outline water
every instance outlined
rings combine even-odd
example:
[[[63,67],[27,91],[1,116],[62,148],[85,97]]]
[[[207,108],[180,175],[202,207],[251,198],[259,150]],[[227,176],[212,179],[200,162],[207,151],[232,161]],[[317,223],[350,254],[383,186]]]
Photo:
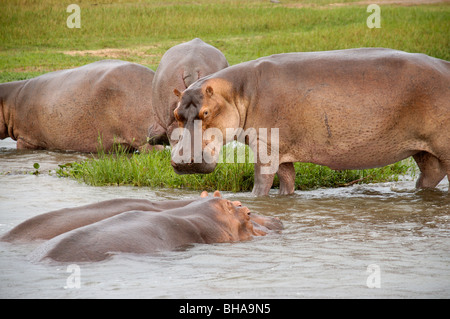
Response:
[[[259,214],[280,217],[286,228],[281,234],[259,237],[247,242],[206,245],[194,245],[184,250],[162,253],[156,256],[120,255],[101,263],[79,264],[79,287],[73,279],[76,273],[64,265],[30,263],[27,257],[36,244],[16,244],[0,243],[0,298],[450,298],[450,198],[447,194],[448,181],[443,181],[435,191],[415,191],[413,180],[400,182],[298,192],[291,196],[280,197],[273,193],[267,198],[253,198],[247,193],[223,193],[224,197],[240,201]],[[8,139],[0,142],[0,179],[2,191],[0,195],[0,235],[32,216],[60,208],[77,206],[118,197],[145,198],[152,200],[191,198],[200,192],[129,187],[90,187],[72,180],[59,178],[52,172],[60,164],[85,158],[83,154],[15,150],[15,143]],[[40,164],[40,175],[24,174],[23,171],[32,172],[35,161]]]

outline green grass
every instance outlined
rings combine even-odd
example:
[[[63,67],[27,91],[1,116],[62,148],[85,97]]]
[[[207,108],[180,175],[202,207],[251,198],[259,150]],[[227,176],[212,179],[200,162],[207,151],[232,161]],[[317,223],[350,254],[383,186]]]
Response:
[[[296,177],[295,181],[296,189],[305,190],[313,189],[323,187],[327,188],[338,187],[344,187],[356,184],[364,184],[386,182],[398,181],[401,176],[415,176],[418,170],[416,165],[412,158],[411,158],[383,167],[363,170],[350,170],[334,171],[327,167],[308,163],[295,163]]]
[[[95,158],[76,163],[69,163],[60,166],[56,173],[61,177],[70,177],[94,186],[114,185],[118,186],[125,185],[174,188],[184,188],[213,191],[217,189],[224,191],[238,192],[243,191],[252,191],[254,175],[253,163],[249,163],[247,154],[243,162],[236,161],[238,152],[234,152],[235,163],[230,163],[229,159],[224,159],[211,174],[201,174],[177,175],[173,170],[170,164],[171,155],[169,148],[162,151],[152,151],[141,154],[135,153],[130,155],[119,146],[114,152],[109,154],[101,152]],[[306,163],[295,163],[296,175],[295,183],[296,189],[307,190],[322,187],[338,187],[347,186],[357,183],[371,183],[393,181],[397,181],[399,176],[415,172],[415,164],[409,159],[382,168],[359,170],[333,171],[327,167]],[[279,180],[275,178],[273,188],[279,188]],[[249,147],[245,147],[246,153]],[[223,153],[227,153],[224,148]]]
[[[229,164],[219,163],[214,173],[203,175],[204,174],[177,175],[174,171],[170,164],[171,157],[170,150],[166,148],[164,151],[151,151],[147,153],[140,154],[136,153],[130,154],[119,146],[117,146],[113,153],[109,153],[99,152],[96,158],[87,160],[79,163],[68,163],[60,166],[56,173],[58,176],[74,178],[93,186],[114,185],[127,185],[157,187],[178,188],[188,188],[198,190],[214,190],[219,189],[225,191],[232,191],[236,192],[241,191],[251,190],[253,183],[253,165],[247,162],[243,163]]]
[[[107,58],[115,58],[140,63],[155,70],[164,52],[174,45],[199,37],[220,49],[225,55],[231,65],[272,54],[284,52],[332,50],[359,47],[387,47],[412,52],[421,52],[441,59],[450,60],[450,3],[414,6],[383,5],[381,1],[381,29],[369,29],[365,22],[370,13],[366,12],[367,5],[351,4],[357,0],[281,0],[282,4],[273,4],[266,0],[141,0],[118,1],[102,0],[61,1],[57,0],[0,0],[0,83],[30,78],[51,71],[79,66]],[[175,175],[169,163],[170,154],[166,151],[162,153],[101,155],[94,159],[61,167],[60,175],[74,177],[92,185],[121,185],[126,184],[157,187],[187,187],[197,189],[250,190],[253,184],[253,164],[220,164],[212,175]],[[354,181],[371,182],[392,180],[414,166],[410,160],[377,170],[335,172],[327,168],[311,164],[294,164],[297,172],[296,183],[298,189],[346,185]],[[81,29],[69,29],[66,25],[67,14],[66,9],[70,3],[78,3],[81,9]],[[114,54],[101,54],[102,49],[116,49]],[[95,51],[74,54],[67,51],[87,51]],[[331,5],[335,3],[347,3],[341,6]]]
[[[268,0],[232,1],[219,0],[165,1],[158,0],[134,1],[87,0],[78,2],[81,9],[81,29],[69,29],[66,25],[66,20],[69,15],[66,11],[67,5],[74,2],[50,0],[42,1],[0,0],[0,82],[27,78],[55,70],[83,65],[107,57],[96,55],[67,55],[65,51],[99,50],[106,48],[119,48],[131,51],[113,57],[140,63],[155,69],[165,51],[175,44],[199,37],[219,48],[233,65],[237,63],[280,52],[327,50],[372,46],[393,48],[413,52],[419,52],[449,60],[450,8],[449,4],[414,6],[397,6],[381,5],[381,29],[369,29],[366,25],[367,14],[365,5],[328,6],[330,3],[354,1],[325,0],[319,1],[294,1],[284,0],[282,4],[272,5]],[[299,3],[305,7],[296,7]]]

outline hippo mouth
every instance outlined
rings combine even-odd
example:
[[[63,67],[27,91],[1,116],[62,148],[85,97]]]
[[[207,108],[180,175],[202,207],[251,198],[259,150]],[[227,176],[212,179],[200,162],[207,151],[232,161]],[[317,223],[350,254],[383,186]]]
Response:
[[[176,173],[180,175],[187,174],[207,174],[211,173],[215,170],[217,163],[208,163],[204,162],[200,163],[177,163],[172,160],[171,164],[175,172]]]

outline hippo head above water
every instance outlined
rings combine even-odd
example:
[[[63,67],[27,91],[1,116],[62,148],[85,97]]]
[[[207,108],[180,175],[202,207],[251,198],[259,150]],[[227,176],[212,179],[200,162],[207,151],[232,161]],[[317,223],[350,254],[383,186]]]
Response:
[[[214,199],[207,199],[215,208],[211,210],[205,210],[205,214],[212,213],[214,214],[213,218],[221,227],[223,231],[220,240],[214,238],[214,241],[223,242],[228,242],[243,241],[251,239],[254,236],[265,236],[269,230],[277,231],[282,230],[283,226],[281,221],[277,218],[268,217],[262,216],[252,213],[248,207],[244,206],[243,207],[239,201],[232,201],[221,198],[219,192],[214,192]],[[202,193],[202,197],[207,197],[207,192]]]
[[[49,259],[58,262],[88,262],[104,260],[117,253],[153,254],[163,251],[178,249],[195,243],[206,244],[245,241],[255,236],[263,236],[273,231],[281,231],[283,227],[282,222],[277,218],[255,215],[238,201],[223,199],[217,190],[212,196],[208,196],[207,192],[203,192],[200,198],[192,200],[183,200],[156,202],[134,199],[118,199],[77,207],[50,212],[36,216],[18,225],[5,235],[1,237],[0,241],[15,242],[31,242],[37,240],[47,240],[32,252],[29,258],[33,261],[41,261]]]

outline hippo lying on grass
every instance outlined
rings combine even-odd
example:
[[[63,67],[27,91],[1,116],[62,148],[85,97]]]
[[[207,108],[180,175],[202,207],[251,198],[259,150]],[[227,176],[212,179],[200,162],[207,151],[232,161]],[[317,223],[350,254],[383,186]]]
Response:
[[[146,146],[148,128],[154,121],[152,107],[152,92],[151,87],[155,71],[141,65],[118,60],[103,60],[73,69],[64,70],[48,73],[31,79],[0,84],[0,140],[9,137],[17,141],[17,149],[40,149],[94,152],[98,150],[98,138],[102,139],[103,147],[107,152],[112,148],[115,138],[117,143],[127,148],[136,149]]]
[[[177,123],[174,117],[173,112],[177,105],[178,99],[173,93],[174,88],[180,90],[184,90],[190,85],[200,78],[225,68],[229,66],[227,60],[221,51],[197,38],[188,42],[177,45],[171,48],[164,54],[156,71],[152,86],[153,92],[152,99],[152,103],[155,114],[155,122],[150,128],[148,133],[152,138],[151,143],[155,145],[169,142],[173,129],[177,127]]]
[[[132,199],[107,201],[80,207],[60,210],[37,216],[19,225],[2,237],[2,241],[21,242],[39,239],[47,239],[31,255],[31,259],[35,261],[49,259],[61,262],[77,262],[100,261],[106,259],[115,253],[129,253],[146,254],[175,249],[193,243],[203,243],[207,244],[248,240],[253,236],[265,236],[269,230],[282,230],[282,224],[279,219],[251,214],[248,208],[236,201],[232,202],[221,197],[219,192],[215,192],[213,197],[208,197],[207,193],[203,192],[200,199],[190,200],[169,201],[160,203]]]
[[[180,103],[174,113],[180,127],[184,128],[184,134],[173,150],[173,167],[178,174],[209,173],[215,169],[217,161],[205,159],[206,150],[219,149],[215,144],[226,143],[235,138],[226,131],[238,129],[245,134],[245,142],[251,145],[258,157],[255,163],[255,181],[253,191],[254,195],[267,195],[271,187],[275,173],[279,174],[281,195],[293,193],[295,173],[293,162],[309,162],[327,166],[337,170],[381,167],[413,156],[421,171],[417,184],[417,188],[433,188],[447,175],[450,179],[450,63],[422,54],[413,54],[389,49],[375,48],[364,48],[335,51],[279,54],[232,66],[197,81],[182,93],[175,91],[180,97]],[[210,128],[219,130],[220,138],[208,139],[205,133]],[[261,161],[261,145],[270,152],[271,161]],[[261,136],[262,128],[273,134]],[[200,150],[204,153],[188,152],[184,149]],[[278,139],[272,139],[274,133],[278,133]],[[200,133],[193,133],[196,127],[200,129]],[[199,135],[200,145],[195,145]],[[248,132],[255,132],[253,139]],[[203,122],[196,126],[198,119]]]

